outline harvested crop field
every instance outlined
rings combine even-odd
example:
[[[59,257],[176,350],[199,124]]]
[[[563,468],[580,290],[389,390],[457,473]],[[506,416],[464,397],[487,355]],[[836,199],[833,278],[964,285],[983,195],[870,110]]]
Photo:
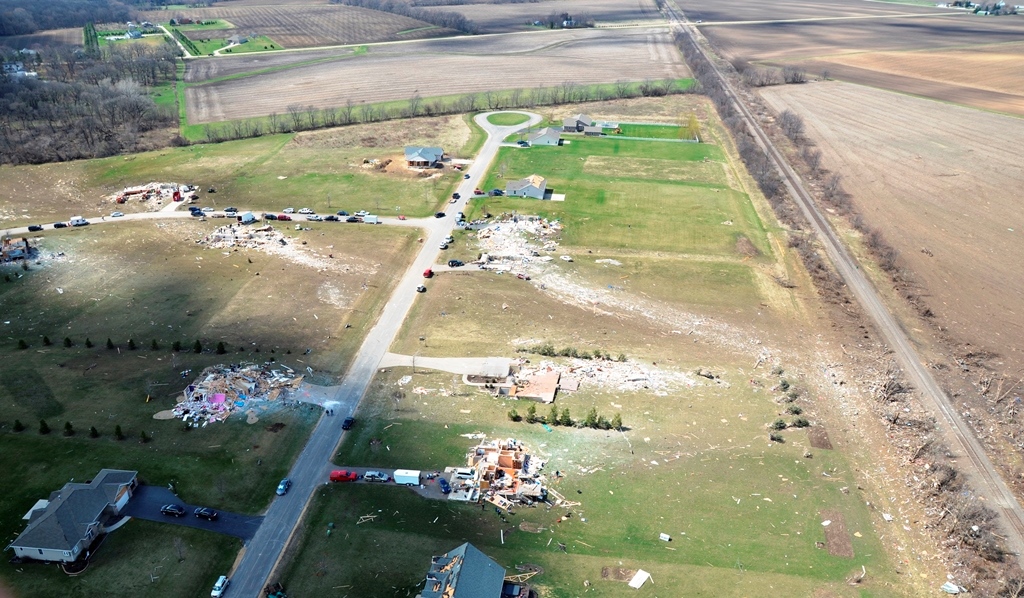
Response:
[[[24,48],[33,49],[57,45],[68,45],[83,46],[83,28],[67,28],[43,31],[28,35],[8,36],[0,36],[0,45],[19,50]]]
[[[623,29],[619,30],[579,30],[437,40],[370,47],[366,54],[340,56],[338,60],[307,64],[268,73],[189,87],[186,92],[189,122],[194,124],[285,113],[288,105],[298,103],[319,108],[341,106],[350,100],[355,103],[406,100],[414,96],[428,97],[520,87],[554,86],[568,79],[580,84],[687,77],[688,71],[665,29]],[[458,85],[449,77],[438,77],[437,73],[459,73]],[[509,77],[513,73],[530,73],[528,78]],[[254,86],[262,92],[253,94]]]
[[[754,3],[743,0],[725,0],[721,2],[707,2],[700,0],[681,0],[677,3],[691,21],[703,20],[706,27],[713,23],[728,23],[748,21],[778,21],[792,19],[813,19],[906,14],[924,14],[938,12],[934,7],[924,7],[878,2],[866,2],[862,0],[832,0],[828,1],[780,0],[767,3]],[[950,12],[947,8],[944,12]]]
[[[809,136],[824,153],[824,167],[844,175],[844,185],[868,225],[878,229],[899,251],[903,262],[914,276],[929,307],[935,312],[935,323],[972,346],[971,350],[996,352],[1009,371],[1024,368],[1024,278],[1020,277],[1019,264],[1024,263],[1024,217],[1019,208],[1019,191],[1024,183],[1024,170],[1016,153],[996,148],[1014,148],[1024,136],[1024,120],[845,83],[831,82],[762,90],[763,97],[775,110],[791,109],[805,118]]]
[[[597,26],[629,24],[642,24],[647,25],[665,22],[653,0],[630,0],[626,2],[619,0],[550,0],[542,2],[534,2],[495,4],[488,3],[423,7],[429,10],[458,12],[476,24],[479,33],[498,33],[512,31],[537,29],[533,21],[545,21],[549,15],[567,13],[577,18],[585,16],[594,20]]]
[[[336,5],[308,5],[290,4],[279,6],[242,6],[232,3],[201,9],[190,9],[184,12],[188,17],[199,19],[224,19],[235,25],[238,32],[254,35],[266,35],[287,48],[298,48],[376,42],[419,39],[454,34],[450,30],[434,27],[422,21],[397,15],[355,7]],[[144,13],[150,20],[167,20],[167,10]]]

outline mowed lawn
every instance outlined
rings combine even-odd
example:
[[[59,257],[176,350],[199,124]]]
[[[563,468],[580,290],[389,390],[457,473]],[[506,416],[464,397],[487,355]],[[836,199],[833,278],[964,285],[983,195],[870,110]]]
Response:
[[[63,253],[59,259],[46,257],[26,271],[14,266],[0,267],[0,304],[5,330],[0,342],[0,466],[14,483],[0,497],[0,528],[10,541],[25,527],[21,517],[37,501],[71,480],[89,480],[103,467],[137,470],[144,483],[162,486],[173,483],[182,500],[255,515],[265,509],[320,414],[320,409],[256,403],[259,422],[247,425],[244,414],[198,429],[186,430],[179,420],[154,421],[154,413],[174,407],[182,389],[210,364],[273,361],[301,370],[312,365],[319,380],[340,376],[393,284],[392,271],[404,271],[407,249],[414,245],[415,231],[381,227],[318,230],[292,234],[316,251],[333,251],[354,270],[321,275],[315,269],[255,251],[205,250],[193,242],[224,221],[123,222],[48,233],[40,242],[44,256]],[[228,537],[133,521],[108,537],[86,574],[72,579],[51,567],[0,565],[2,579],[23,596],[96,595],[115,587],[136,594],[189,597],[208,592],[216,577],[227,572],[241,544]],[[179,536],[187,549],[181,563],[174,542]],[[40,420],[45,420],[52,432],[40,435]],[[72,423],[73,436],[63,435],[66,421]],[[225,344],[225,354],[215,352],[219,341]],[[14,432],[16,419],[27,429]],[[182,343],[183,351],[173,351],[174,341]],[[191,351],[198,339],[203,352]],[[114,437],[119,425],[125,438]],[[367,268],[380,263],[375,275]],[[100,437],[89,437],[94,426]]]
[[[483,198],[474,200],[470,216],[516,211],[521,214],[536,214],[564,222],[562,241],[566,247],[730,256],[736,256],[736,242],[744,235],[763,253],[768,252],[765,230],[747,195],[728,186],[723,152],[715,145],[580,137],[573,136],[570,145],[557,147],[502,148],[482,188],[505,188],[505,182],[536,174],[546,177],[548,189],[567,195],[564,203],[521,198]]]
[[[861,496],[840,489],[856,487],[851,468],[840,453],[814,449],[812,460],[802,456],[808,445],[804,430],[785,431],[786,444],[769,443],[765,425],[779,415],[773,397],[740,383],[742,365],[729,366],[724,378],[738,383],[728,389],[709,383],[659,396],[643,392],[609,392],[588,388],[559,398],[558,403],[578,417],[593,405],[607,417],[616,411],[608,402],[620,404],[627,434],[557,427],[550,433],[538,425],[509,422],[503,415],[512,406],[524,413],[525,402],[499,400],[455,384],[447,373],[414,374],[411,383],[398,388],[397,379],[412,372],[407,368],[380,375],[373,394],[361,407],[357,428],[343,443],[337,464],[434,469],[462,465],[472,441],[460,435],[482,431],[492,438],[514,437],[524,441],[537,457],[546,459],[549,478],[558,469],[564,477],[549,482],[558,492],[582,505],[568,508],[520,508],[503,523],[492,507],[427,500],[396,486],[332,484],[317,493],[301,551],[284,576],[289,589],[309,595],[340,586],[358,596],[404,596],[421,586],[431,558],[469,540],[513,573],[515,564],[535,563],[546,571],[530,581],[546,596],[575,597],[589,580],[588,596],[621,596],[627,589],[623,582],[602,578],[602,568],[644,569],[653,573],[655,584],[643,589],[643,595],[660,595],[665,587],[685,588],[688,596],[751,596],[770,586],[779,595],[879,596],[900,595]],[[821,511],[831,508],[843,513],[855,557],[832,556],[814,543],[825,541]],[[859,588],[846,585],[845,579],[863,566],[877,574]],[[439,389],[423,395],[402,391],[417,386]],[[357,524],[362,515],[377,515],[373,521]],[[671,535],[671,543],[659,540],[660,532]]]

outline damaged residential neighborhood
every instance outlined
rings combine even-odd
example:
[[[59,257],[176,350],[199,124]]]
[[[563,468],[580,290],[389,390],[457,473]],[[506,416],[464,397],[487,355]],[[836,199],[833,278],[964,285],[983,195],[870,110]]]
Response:
[[[0,598],[87,596],[425,598],[813,597],[826,598],[949,596],[1024,598],[1024,440],[1024,340],[1019,159],[1012,151],[1024,137],[1020,59],[1024,22],[1010,5],[844,0],[765,5],[664,0],[491,1],[217,0],[180,4],[142,0],[12,0],[0,4],[0,454],[5,483],[0,498]]]

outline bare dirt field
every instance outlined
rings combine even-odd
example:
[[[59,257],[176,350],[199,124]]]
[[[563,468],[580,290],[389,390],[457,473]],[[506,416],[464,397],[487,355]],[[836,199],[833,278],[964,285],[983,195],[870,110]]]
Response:
[[[493,33],[537,29],[532,23],[539,20],[544,22],[550,14],[567,13],[578,18],[585,16],[592,18],[598,27],[610,25],[633,24],[648,24],[665,21],[652,0],[552,0],[540,2],[497,4],[485,3],[430,7],[423,7],[431,10],[459,12],[475,23],[480,33]]]
[[[209,8],[185,10],[181,13],[195,19],[224,19],[230,21],[239,31],[254,35],[266,35],[287,48],[296,48],[428,38],[444,35],[452,35],[452,31],[434,27],[422,21],[378,11],[339,5],[304,5],[297,4],[249,6],[230,3]],[[152,20],[169,18],[168,11],[152,11],[143,14]]]
[[[809,136],[825,154],[824,166],[844,176],[844,186],[868,224],[880,230],[895,247],[923,289],[921,294],[936,315],[936,323],[977,349],[991,351],[1014,372],[1024,366],[1024,282],[1018,267],[1024,260],[1024,218],[1019,209],[1019,190],[1024,180],[1024,168],[1016,154],[992,149],[1011,147],[1024,137],[1024,120],[839,82],[765,89],[762,95],[775,110],[791,109],[805,117]]]
[[[18,50],[26,48],[33,49],[56,45],[70,45],[83,46],[83,28],[67,28],[53,30],[41,31],[31,35],[9,36],[0,36],[0,47],[6,46]]]
[[[620,30],[582,30],[474,38],[458,38],[372,47],[367,54],[331,62],[296,67],[260,75],[190,87],[186,91],[189,123],[205,123],[285,112],[288,105],[299,103],[320,108],[344,105],[348,99],[356,103],[406,100],[417,94],[426,97],[518,87],[554,86],[568,79],[581,84],[686,77],[689,72],[665,30],[624,29]],[[459,84],[454,86],[451,78],[437,76],[438,72],[459,73]],[[510,77],[510,73],[530,73],[526,78]],[[254,86],[262,91],[253,95]]]
[[[712,23],[725,23],[747,21],[775,21],[791,19],[813,19],[860,16],[878,16],[904,14],[925,14],[941,12],[933,7],[925,7],[879,2],[866,2],[862,0],[837,0],[828,2],[800,0],[781,0],[768,3],[753,3],[742,0],[728,0],[710,3],[699,0],[679,0],[678,4],[691,21],[703,20],[706,26]]]

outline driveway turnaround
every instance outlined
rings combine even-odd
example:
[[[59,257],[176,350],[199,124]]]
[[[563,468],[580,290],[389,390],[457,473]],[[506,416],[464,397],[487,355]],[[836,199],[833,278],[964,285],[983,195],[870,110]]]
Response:
[[[196,507],[207,505],[191,505],[183,502],[167,488],[154,486],[140,485],[133,494],[122,514],[135,518],[205,530],[240,538],[246,541],[251,540],[263,521],[263,517],[243,515],[214,509],[219,513],[218,521],[209,521],[196,517],[193,513]],[[185,515],[181,517],[165,515],[160,512],[161,507],[167,504],[177,504],[184,507]]]
[[[232,593],[239,596],[254,597],[258,596],[274,570],[316,487],[325,482],[325,465],[329,463],[341,441],[343,433],[341,427],[344,417],[352,414],[365,393],[382,359],[395,338],[417,294],[416,287],[422,283],[430,289],[430,280],[424,281],[422,272],[436,263],[440,253],[439,244],[455,227],[455,212],[464,211],[469,198],[487,171],[505,137],[541,122],[541,116],[531,113],[519,112],[529,117],[528,122],[513,126],[496,126],[487,121],[488,113],[477,115],[474,121],[489,135],[473,163],[465,172],[467,176],[457,190],[461,197],[455,204],[445,204],[446,216],[421,223],[425,238],[421,250],[400,281],[364,341],[343,380],[336,398],[335,416],[321,418],[295,463],[289,476],[294,486],[287,496],[277,498],[268,509],[264,522],[247,546],[233,575]]]

